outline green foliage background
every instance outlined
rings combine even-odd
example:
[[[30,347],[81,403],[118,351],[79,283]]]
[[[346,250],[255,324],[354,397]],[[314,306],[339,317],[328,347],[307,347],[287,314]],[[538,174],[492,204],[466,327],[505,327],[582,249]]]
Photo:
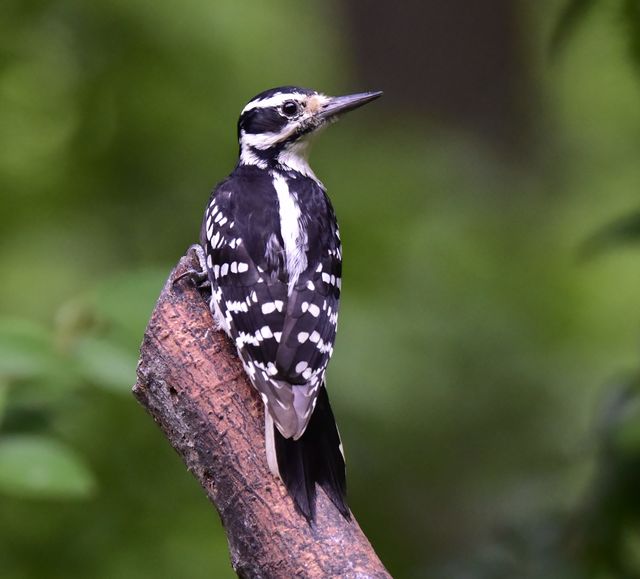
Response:
[[[535,80],[542,96],[535,115],[535,150],[527,160],[511,164],[471,137],[380,101],[322,135],[314,151],[314,167],[329,189],[341,222],[346,264],[339,340],[328,381],[347,452],[351,507],[394,577],[640,577],[640,407],[637,395],[640,272],[637,246],[640,181],[640,83],[628,50],[635,28],[624,26],[617,6],[592,1],[576,26],[551,65],[546,56],[561,4],[545,2],[526,16]],[[311,86],[333,94],[372,88],[353,85],[347,38],[337,5],[277,0],[267,3],[230,0],[126,0],[4,0],[0,10],[0,576],[6,579],[232,577],[223,530],[200,490],[151,421],[129,394],[142,332],[165,277],[196,235],[210,190],[236,163],[235,119],[243,103],[262,89],[283,84]]]

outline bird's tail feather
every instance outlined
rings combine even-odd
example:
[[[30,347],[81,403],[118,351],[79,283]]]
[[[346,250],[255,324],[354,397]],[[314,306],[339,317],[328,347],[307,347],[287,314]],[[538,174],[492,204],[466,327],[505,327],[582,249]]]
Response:
[[[282,479],[298,510],[311,522],[315,517],[316,483],[321,486],[329,498],[346,519],[350,519],[350,512],[346,502],[346,488],[345,465],[341,442],[325,386],[320,389],[316,406],[305,432],[298,440],[284,438],[275,426],[267,410],[265,419],[267,456],[270,469]]]

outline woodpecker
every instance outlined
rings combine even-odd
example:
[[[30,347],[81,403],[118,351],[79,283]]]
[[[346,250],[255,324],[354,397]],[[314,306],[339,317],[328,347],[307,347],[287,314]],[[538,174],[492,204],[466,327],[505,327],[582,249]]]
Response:
[[[311,522],[315,516],[316,484],[322,487],[335,506],[348,519],[350,515],[346,500],[345,464],[341,441],[326,391],[325,372],[334,347],[341,289],[342,248],[336,217],[324,186],[311,169],[307,160],[311,137],[345,113],[382,96],[380,91],[332,97],[304,88],[288,86],[271,89],[256,95],[242,110],[238,123],[239,159],[233,172],[215,188],[206,207],[200,237],[202,265],[212,289],[210,305],[217,326],[226,332],[234,343],[246,373],[264,402],[266,459],[271,472],[282,479],[298,510]]]

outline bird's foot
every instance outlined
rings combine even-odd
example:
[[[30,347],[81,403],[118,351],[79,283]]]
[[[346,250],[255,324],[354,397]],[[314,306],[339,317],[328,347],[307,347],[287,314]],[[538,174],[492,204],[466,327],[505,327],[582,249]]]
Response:
[[[199,265],[199,269],[193,268],[192,267],[184,271],[180,274],[174,277],[172,281],[174,285],[184,278],[190,278],[199,289],[210,288],[211,284],[209,280],[205,254],[203,248],[198,244],[194,244],[189,247],[188,254],[194,253],[198,259]]]

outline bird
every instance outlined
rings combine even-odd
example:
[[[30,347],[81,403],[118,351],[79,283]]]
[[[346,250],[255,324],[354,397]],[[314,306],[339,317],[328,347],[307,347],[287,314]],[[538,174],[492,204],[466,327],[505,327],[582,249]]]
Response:
[[[229,176],[215,187],[207,204],[202,224],[198,256],[211,288],[210,306],[217,329],[223,330],[233,342],[248,378],[264,403],[266,461],[270,471],[283,482],[297,509],[310,523],[315,519],[318,484],[345,519],[351,518],[346,496],[345,462],[342,444],[327,392],[325,374],[334,349],[342,281],[342,247],[335,213],[325,187],[308,164],[308,151],[313,137],[344,114],[382,96],[381,90],[333,97],[314,90],[289,85],[263,91],[245,104],[237,124],[239,151],[237,164]]]

